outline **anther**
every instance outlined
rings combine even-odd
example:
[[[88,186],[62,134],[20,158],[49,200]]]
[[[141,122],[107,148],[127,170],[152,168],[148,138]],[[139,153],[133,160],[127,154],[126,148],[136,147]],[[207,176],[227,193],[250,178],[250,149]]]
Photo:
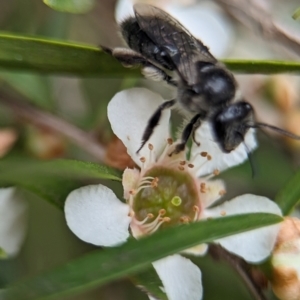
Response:
[[[180,161],[179,164],[181,165],[185,165],[186,163],[186,161]]]
[[[163,222],[170,222],[171,220],[171,218],[169,217],[164,217],[163,220]]]
[[[166,210],[164,209],[160,209],[159,211],[159,215],[162,216],[166,214]]]
[[[148,219],[151,219],[155,216],[151,213],[148,213],[147,216]]]
[[[154,188],[158,186],[158,181],[159,181],[158,177],[156,177],[152,180],[151,185],[151,187]]]
[[[199,212],[199,207],[195,205],[193,207],[193,211],[195,212]]]
[[[135,195],[136,193],[137,192],[133,189],[129,191],[130,196],[131,195]]]
[[[194,168],[194,165],[190,163],[191,164],[188,164],[189,169],[190,168]]]
[[[150,142],[148,145],[149,150],[153,150],[154,147],[153,146]]]
[[[220,214],[222,216],[226,216],[226,211],[221,211]]]
[[[142,163],[145,163],[146,159],[145,157],[141,157],[140,160]]]
[[[207,159],[209,162],[212,158],[212,156],[211,155],[207,155]]]
[[[200,186],[200,192],[202,193],[206,193],[206,183],[201,183]]]
[[[180,222],[185,223],[183,224],[188,224],[190,222],[190,218],[187,216],[183,216],[180,218]]]
[[[216,168],[213,172],[214,175],[216,176],[220,174],[220,171],[217,169]]]
[[[194,222],[198,220],[199,218],[199,212],[200,210],[198,206],[194,205],[193,208],[194,213],[195,211],[195,215],[193,220]]]
[[[199,154],[203,157],[206,157],[208,153],[206,152],[202,152]]]
[[[172,138],[168,138],[167,141],[168,144],[171,145],[173,144],[173,139]]]
[[[184,167],[183,166],[179,166],[178,168],[180,171],[184,171]]]
[[[219,193],[220,196],[222,196],[226,194],[226,190],[220,190]]]

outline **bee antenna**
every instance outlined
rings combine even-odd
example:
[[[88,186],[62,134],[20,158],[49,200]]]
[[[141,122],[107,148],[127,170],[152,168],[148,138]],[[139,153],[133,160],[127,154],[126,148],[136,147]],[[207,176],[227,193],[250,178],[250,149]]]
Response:
[[[252,179],[255,177],[256,173],[256,168],[254,159],[252,153],[249,149],[249,148],[245,142],[243,142],[243,143],[245,147],[248,159],[251,167]]]
[[[274,131],[275,131],[280,134],[288,137],[293,139],[300,140],[300,136],[299,136],[288,131],[282,129],[275,126],[264,123],[257,122],[252,125],[248,125],[248,127],[255,128],[260,128],[258,129],[264,128],[268,128]]]

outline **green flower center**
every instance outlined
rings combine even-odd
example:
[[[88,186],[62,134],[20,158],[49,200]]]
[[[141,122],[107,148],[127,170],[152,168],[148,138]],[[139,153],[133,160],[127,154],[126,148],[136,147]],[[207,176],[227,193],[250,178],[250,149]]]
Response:
[[[200,209],[199,192],[198,194],[196,183],[193,177],[187,172],[180,170],[157,166],[145,173],[144,178],[153,178],[152,185],[141,189],[134,198],[133,205],[135,216],[138,221],[144,221],[148,216],[148,220],[143,224],[146,226],[152,222],[158,217],[161,216],[161,221],[164,220],[162,223],[161,228],[178,224],[191,222],[198,216]]]

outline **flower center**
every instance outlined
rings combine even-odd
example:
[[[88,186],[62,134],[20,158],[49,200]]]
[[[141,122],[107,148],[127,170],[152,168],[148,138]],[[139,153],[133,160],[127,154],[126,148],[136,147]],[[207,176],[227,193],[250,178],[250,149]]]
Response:
[[[161,227],[173,226],[177,224],[186,223],[196,220],[199,216],[200,208],[199,194],[197,190],[196,182],[189,172],[179,169],[168,168],[160,166],[156,166],[145,173],[144,178],[152,178],[151,183],[140,189],[138,193],[134,196],[133,205],[132,207],[136,218],[142,228],[141,228],[144,233],[150,233]]]

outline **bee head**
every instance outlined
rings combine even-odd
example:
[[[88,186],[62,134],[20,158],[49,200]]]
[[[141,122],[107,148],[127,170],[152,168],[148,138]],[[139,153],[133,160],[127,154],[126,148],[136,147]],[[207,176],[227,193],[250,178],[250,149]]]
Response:
[[[244,138],[249,128],[248,121],[252,118],[253,112],[253,108],[249,103],[244,101],[239,101],[241,102],[234,103],[218,111],[213,118],[212,123],[214,133],[216,140],[221,148],[226,154],[237,148],[244,140]]]

